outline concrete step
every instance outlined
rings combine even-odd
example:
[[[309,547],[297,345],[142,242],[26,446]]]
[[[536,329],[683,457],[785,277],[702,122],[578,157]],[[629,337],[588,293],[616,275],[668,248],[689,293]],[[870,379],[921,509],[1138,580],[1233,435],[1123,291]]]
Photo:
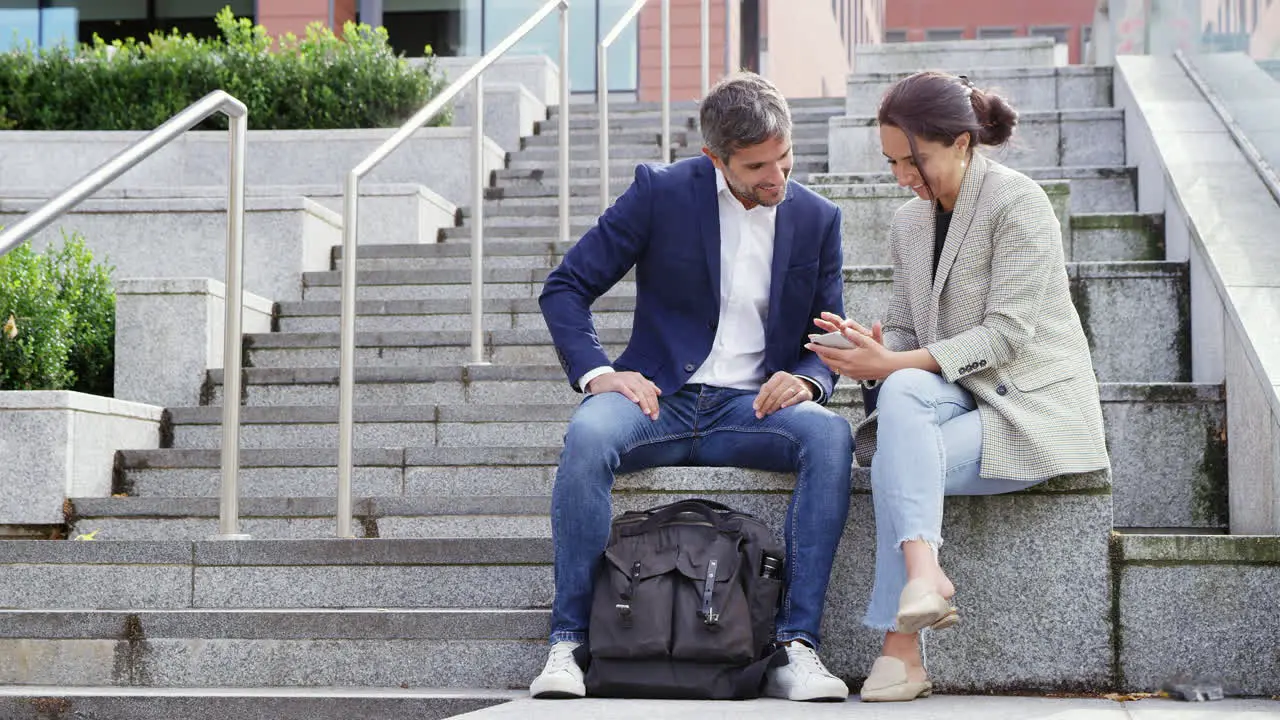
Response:
[[[470,282],[469,270],[455,268],[440,270],[408,270],[358,271],[357,300],[419,300],[449,298],[470,298],[470,288],[457,284],[465,273],[466,283]],[[506,299],[536,297],[548,270],[540,268],[518,268],[488,268],[484,272],[486,298]],[[303,300],[340,300],[341,271],[303,273]],[[610,296],[634,294],[634,283],[625,279],[610,291]]]
[[[1104,381],[1182,381],[1190,378],[1189,312],[1184,302],[1188,292],[1187,265],[1180,263],[1140,262],[1069,263],[1067,269],[1078,311],[1091,344],[1097,376]],[[392,333],[362,333],[356,347],[359,365],[449,364],[471,362],[469,334],[458,332]],[[471,293],[469,272],[464,269],[446,270],[361,272],[356,296],[371,300],[467,299]],[[246,336],[246,351],[252,367],[316,367],[337,365],[337,335],[275,333]],[[487,326],[488,361],[500,364],[551,362],[554,358],[549,336],[535,317]],[[892,268],[885,266],[844,268],[845,315],[866,320],[885,319],[892,294]],[[485,297],[497,299],[537,298],[548,270],[507,268],[486,270]],[[630,314],[625,307],[611,305],[601,311],[601,339],[609,352],[620,352],[629,337]],[[305,274],[305,298],[334,301],[339,295],[340,272]],[[611,291],[607,298],[635,297],[630,274]],[[1116,317],[1146,317],[1140,326],[1116,322]],[[1100,307],[1126,308],[1123,314],[1091,312]],[[459,315],[451,323],[469,328],[469,318]]]
[[[836,111],[842,107],[841,98],[821,97],[786,98],[793,116],[802,116],[810,112]],[[611,101],[609,106],[610,116],[620,113],[627,116],[640,115],[649,115],[660,117],[661,103],[656,101],[632,102],[615,102]],[[672,101],[669,106],[673,116],[697,117],[698,105],[696,101]],[[572,105],[570,111],[571,117],[598,117],[598,110],[595,104]],[[559,106],[548,106],[548,118],[559,119]]]
[[[508,164],[508,171],[525,171],[529,173],[540,173],[541,178],[555,178],[559,176],[559,167],[552,161],[526,157],[522,154],[513,155]],[[806,155],[796,155],[792,172],[797,175],[828,171],[828,159],[826,153]],[[574,161],[570,167],[570,178],[598,178],[600,174],[598,159]],[[633,177],[636,161],[611,158],[610,165],[611,176],[620,176]],[[500,170],[495,173],[496,181],[500,183],[510,176]],[[691,150],[683,156],[693,156],[697,151]]]
[[[91,718],[95,720],[169,720],[180,717],[215,718],[222,720],[348,720],[353,717],[368,720],[389,720],[408,717],[424,720],[447,718],[527,697],[527,691],[445,690],[355,687],[343,688],[217,687],[213,688],[89,686],[55,685],[0,686],[0,716],[8,720],[49,720],[53,718]],[[74,645],[100,646],[103,642],[82,642]],[[168,668],[150,665],[158,674]],[[78,650],[70,649],[68,654],[79,658]]]
[[[618,142],[634,142],[647,143],[652,139],[655,146],[660,144],[660,121],[656,116],[646,124],[637,124],[625,127],[618,127],[611,121],[610,138],[618,138]],[[827,136],[829,116],[823,115],[818,117],[793,119],[792,140],[825,140]],[[549,145],[558,146],[559,130],[557,123],[540,123],[537,128],[538,134],[524,138],[524,148]],[[684,125],[672,128],[671,136],[673,146],[701,147],[703,141],[695,120],[694,126]],[[588,124],[570,128],[571,146],[598,145],[598,125],[593,121]]]
[[[1066,183],[1062,181],[1043,181],[1060,218],[1065,256],[1069,262],[1156,260],[1164,258],[1163,216],[1130,212],[1069,214]],[[889,230],[895,212],[907,198],[897,185],[849,185],[845,186],[819,186],[819,191],[842,208],[844,260],[847,265],[876,265],[890,263]],[[485,218],[484,240],[507,247],[517,242],[556,243],[560,237],[559,216],[536,215],[525,218],[505,215]],[[472,229],[469,221],[462,225],[441,229],[438,239],[443,243],[470,245]],[[570,238],[575,241],[595,225],[596,215],[571,215]],[[486,261],[486,267],[525,266],[523,262]],[[442,267],[431,263],[416,265],[425,269]],[[454,265],[469,267],[469,262]]]
[[[136,611],[185,609],[466,608],[474,610],[547,608],[552,592],[550,537],[407,540],[253,540],[241,542],[37,542],[0,544],[0,606],[36,610],[96,608]],[[940,686],[981,692],[1000,688],[1103,688],[1111,679],[1108,546],[1111,512],[1107,486],[1096,478],[1082,478],[1011,496],[949,499],[945,530],[948,573],[965,594],[959,600],[965,623],[930,646],[930,661]],[[878,652],[880,639],[858,623],[871,586],[873,521],[869,494],[855,492],[826,603],[824,659],[835,673],[852,681],[862,675]],[[531,643],[528,656],[487,659],[474,650],[468,652],[467,672],[488,669],[497,678],[520,670],[531,678],[543,645]],[[781,530],[788,500],[786,492],[725,497]],[[998,657],[980,651],[1001,628],[1034,626],[1034,641],[1005,642]],[[1013,582],[1030,602],[999,602]],[[390,652],[368,653],[367,665],[395,662]],[[1055,623],[1037,623],[1045,605],[1054,607]]]
[[[1009,145],[1002,149],[986,151],[990,157],[1014,168],[1030,167],[1109,166],[1126,164],[1123,109],[1092,109],[1021,113],[1018,127]],[[829,163],[832,172],[868,172],[883,171],[885,166],[875,115],[838,117],[831,121]]]
[[[450,495],[548,495],[565,425],[575,408],[572,402],[538,404],[356,404],[356,493],[363,495]],[[1117,527],[1225,527],[1227,509],[1224,415],[1221,386],[1185,384],[1102,384],[1100,388],[1107,438],[1112,460],[1116,503],[1114,522]],[[336,477],[337,407],[329,406],[244,407],[242,438],[245,495],[254,497],[325,496],[332,494]],[[142,496],[214,496],[219,485],[220,408],[214,407],[171,409],[165,435],[171,449],[121,452],[115,491]],[[829,407],[855,423],[862,417],[861,395],[844,383],[838,387]],[[670,488],[723,493],[722,480],[676,474]],[[550,381],[512,380],[502,382],[507,393],[555,391]],[[425,448],[421,453],[378,448]],[[500,391],[495,387],[477,389],[481,394]]]
[[[609,146],[610,160],[626,161],[633,165],[642,162],[663,162],[660,145],[656,143],[624,143],[611,141]],[[550,146],[531,146],[510,154],[508,166],[532,167],[532,163],[539,165],[555,165],[559,157],[558,142]],[[571,163],[576,164],[583,162],[598,162],[600,156],[598,142],[571,142],[570,155]]]
[[[1226,527],[1227,513],[1224,411],[1220,386],[1172,384],[1102,384],[1104,422],[1113,463],[1116,527]],[[430,423],[425,423],[409,449],[361,448],[355,454],[354,488],[359,496],[549,495],[561,440],[556,431],[527,430],[551,437],[544,446],[510,447],[511,439],[498,439],[493,447],[414,448],[432,437]],[[430,392],[463,400],[439,404],[447,407],[466,402],[493,408],[508,407],[496,399],[519,397],[526,403],[543,403],[543,414],[567,421],[577,400],[556,366],[514,368],[468,368],[467,380],[442,380],[421,369],[418,377],[384,378],[369,370],[357,370],[356,396],[358,408],[409,404]],[[246,449],[242,456],[242,493],[247,497],[330,496],[336,480],[336,373],[312,385],[278,386],[279,393],[291,393],[290,399],[329,399],[328,407],[310,408],[308,412],[327,412],[328,428],[315,432],[316,449]],[[213,449],[166,449],[120,452],[115,492],[145,497],[168,496],[216,497],[219,486],[220,453]],[[718,493],[733,487],[766,490],[779,486],[741,471],[727,471],[726,477],[688,475],[676,470],[658,470],[675,475],[653,487]],[[860,394],[844,382],[838,386],[830,406],[854,422],[861,417]],[[426,390],[427,381],[443,389]],[[207,414],[205,424],[219,419]]]
[[[530,497],[358,497],[353,500],[354,532],[358,538],[392,538],[548,537],[550,533],[550,498],[546,495]],[[206,540],[217,536],[219,511],[217,498],[167,497],[118,497],[102,499],[74,499],[75,521],[69,526],[72,536],[93,533],[96,540]],[[258,539],[315,539],[335,537],[336,500],[332,497],[261,497],[244,499],[240,505],[240,531]]]
[[[1117,637],[1122,690],[1158,687],[1172,677],[1210,677],[1230,695],[1273,696],[1280,694],[1280,670],[1274,642],[1258,639],[1280,637],[1280,622],[1274,590],[1280,582],[1280,537],[1194,534],[1174,530],[1149,533],[1120,532],[1112,538],[1118,617]]]
[[[1015,67],[969,68],[957,72],[968,75],[981,88],[990,89],[1005,98],[1021,112],[1107,108],[1113,105],[1113,73],[1110,67],[1080,65],[1061,67]],[[892,84],[908,76],[911,72],[867,73],[850,74],[848,79],[845,110],[847,115],[865,115],[874,113],[884,95]]]
[[[1042,181],[1067,180],[1070,192],[1070,211],[1073,215],[1080,213],[1131,213],[1137,211],[1137,168],[1129,166],[1109,167],[1064,167],[1020,168],[1021,172],[1034,179]],[[811,175],[807,183],[816,190],[821,186],[835,185],[896,184],[894,176],[889,172],[874,171],[859,173],[832,173]]]

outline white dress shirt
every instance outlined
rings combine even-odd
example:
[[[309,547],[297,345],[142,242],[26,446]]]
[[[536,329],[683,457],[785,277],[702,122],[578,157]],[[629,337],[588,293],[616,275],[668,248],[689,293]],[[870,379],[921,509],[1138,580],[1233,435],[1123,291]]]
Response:
[[[744,390],[759,390],[765,381],[765,329],[767,325],[777,208],[758,205],[748,210],[732,192],[722,172],[717,169],[716,178],[720,233],[720,292],[718,325],[710,354],[688,382]],[[583,374],[579,386],[586,393],[587,384],[596,377],[613,371],[613,367],[603,366]]]

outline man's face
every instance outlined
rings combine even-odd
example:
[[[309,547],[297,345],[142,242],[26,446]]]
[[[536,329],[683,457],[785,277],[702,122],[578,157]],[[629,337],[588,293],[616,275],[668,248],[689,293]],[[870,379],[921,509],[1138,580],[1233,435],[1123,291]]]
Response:
[[[785,199],[786,184],[794,163],[790,138],[772,138],[759,144],[742,148],[732,154],[728,163],[724,162],[704,146],[703,151],[723,174],[732,192],[748,209],[758,205],[769,207],[776,206]]]

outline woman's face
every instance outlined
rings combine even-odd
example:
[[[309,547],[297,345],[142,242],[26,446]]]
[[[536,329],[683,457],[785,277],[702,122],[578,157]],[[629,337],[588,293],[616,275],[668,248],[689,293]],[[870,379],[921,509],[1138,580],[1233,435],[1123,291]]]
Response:
[[[937,141],[916,137],[916,147],[921,167],[917,166],[907,134],[902,130],[892,125],[880,125],[882,149],[899,186],[911,188],[920,198],[927,200],[937,199],[947,211],[953,208],[966,167],[969,139],[967,134],[960,136],[950,147]],[[936,193],[936,197],[930,195],[930,187]]]

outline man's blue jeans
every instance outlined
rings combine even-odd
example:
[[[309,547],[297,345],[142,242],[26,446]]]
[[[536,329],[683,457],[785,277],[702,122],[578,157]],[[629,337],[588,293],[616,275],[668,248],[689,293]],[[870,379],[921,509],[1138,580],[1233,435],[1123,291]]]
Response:
[[[616,392],[586,397],[570,421],[552,495],[552,533],[555,552],[555,596],[552,609],[551,642],[587,640],[594,572],[608,539],[612,517],[611,490],[615,475],[656,466],[726,466],[798,473],[785,524],[787,555],[785,566],[786,591],[777,619],[778,642],[800,639],[817,648],[825,595],[835,553],[847,516],[850,499],[852,444],[849,422],[814,402],[804,402],[757,420],[752,405],[756,392],[688,384],[672,395],[661,397],[659,418],[655,421],[644,415],[636,404]]]

